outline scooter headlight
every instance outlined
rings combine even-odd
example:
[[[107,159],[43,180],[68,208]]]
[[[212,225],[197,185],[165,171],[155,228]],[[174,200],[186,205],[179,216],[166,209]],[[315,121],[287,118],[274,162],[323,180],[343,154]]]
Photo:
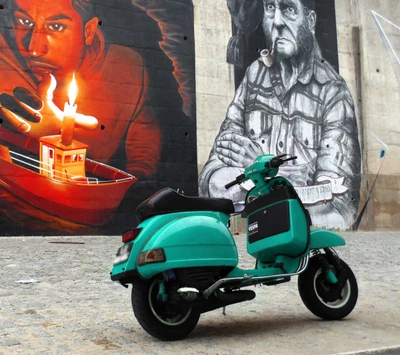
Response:
[[[163,249],[154,249],[146,251],[140,253],[137,264],[140,266],[146,264],[153,263],[162,262],[166,261],[165,254]]]

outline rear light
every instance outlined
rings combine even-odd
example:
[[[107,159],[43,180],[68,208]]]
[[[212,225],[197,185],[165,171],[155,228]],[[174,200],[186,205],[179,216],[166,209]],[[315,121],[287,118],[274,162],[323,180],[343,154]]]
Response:
[[[138,228],[136,229],[132,229],[127,231],[122,234],[122,243],[124,243],[124,244],[134,240],[139,234],[140,233],[142,229]]]
[[[165,255],[163,249],[154,249],[146,251],[140,253],[137,264],[140,266],[146,264],[151,263],[162,262],[166,261]]]

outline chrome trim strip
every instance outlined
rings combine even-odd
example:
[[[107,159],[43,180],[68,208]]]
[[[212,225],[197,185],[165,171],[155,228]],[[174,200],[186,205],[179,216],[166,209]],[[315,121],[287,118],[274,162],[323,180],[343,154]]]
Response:
[[[305,270],[308,265],[309,255],[301,258],[299,264],[299,266],[295,273],[281,274],[276,274],[268,276],[259,276],[255,277],[251,276],[245,274],[244,277],[232,278],[224,278],[219,280],[209,287],[209,288],[202,292],[205,298],[207,298],[214,292],[219,288],[228,283],[234,281],[249,280],[262,282],[274,278],[278,278],[295,276],[299,274]],[[246,287],[246,284],[242,285]]]

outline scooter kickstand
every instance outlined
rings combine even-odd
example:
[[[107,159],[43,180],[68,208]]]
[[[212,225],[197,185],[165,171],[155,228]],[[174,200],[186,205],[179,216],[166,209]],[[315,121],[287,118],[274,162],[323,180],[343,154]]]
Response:
[[[225,317],[226,313],[226,307],[225,305],[222,309],[222,313]]]

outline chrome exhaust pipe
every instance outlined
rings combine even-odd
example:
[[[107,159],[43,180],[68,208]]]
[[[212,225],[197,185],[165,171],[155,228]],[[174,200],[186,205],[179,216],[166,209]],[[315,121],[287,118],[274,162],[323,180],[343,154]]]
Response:
[[[184,300],[190,302],[196,300],[199,295],[200,291],[195,288],[189,287],[182,287],[177,290],[178,295]]]

